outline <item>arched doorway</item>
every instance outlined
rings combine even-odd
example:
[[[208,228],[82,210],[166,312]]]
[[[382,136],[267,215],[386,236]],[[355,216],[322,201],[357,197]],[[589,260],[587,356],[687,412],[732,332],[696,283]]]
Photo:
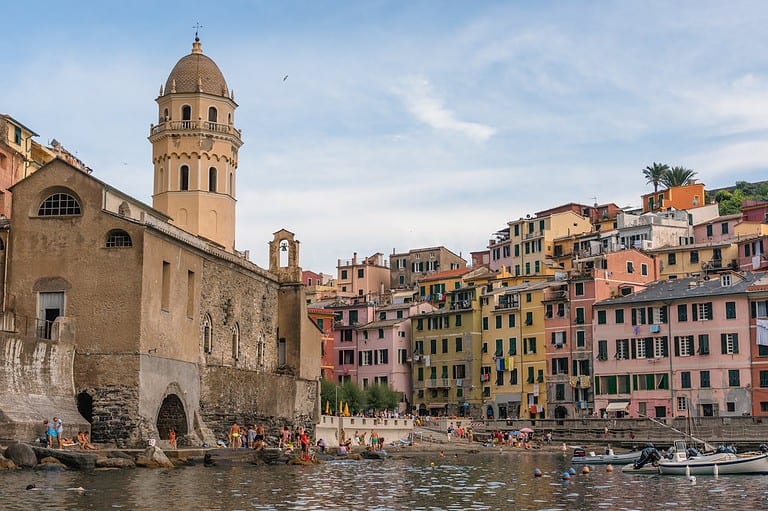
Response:
[[[89,423],[93,423],[93,399],[91,395],[84,391],[77,395],[77,407],[79,412],[84,419]]]
[[[557,406],[554,411],[555,419],[559,420],[558,421],[557,424],[559,425],[563,425],[563,420],[561,420],[566,418],[568,414],[567,409],[563,406]]]
[[[187,435],[187,419],[183,403],[176,394],[170,394],[164,398],[158,414],[156,425],[160,439],[169,440],[169,429],[173,427],[179,439]]]

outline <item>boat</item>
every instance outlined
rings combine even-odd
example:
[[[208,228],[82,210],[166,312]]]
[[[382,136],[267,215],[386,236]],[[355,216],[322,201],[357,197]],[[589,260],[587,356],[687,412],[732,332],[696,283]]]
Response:
[[[642,451],[636,451],[620,454],[615,454],[612,449],[608,448],[605,454],[597,454],[593,452],[587,453],[583,447],[575,447],[573,456],[571,460],[572,464],[579,465],[605,465],[609,464],[616,465],[623,465],[632,464],[638,461]]]
[[[648,473],[666,475],[683,475],[687,476],[698,475],[764,474],[768,474],[768,453],[764,452],[739,455],[731,452],[719,452],[703,455],[689,456],[685,441],[679,440],[674,442],[674,448],[671,459],[659,458],[649,463],[637,463],[624,467],[621,471],[629,473]]]

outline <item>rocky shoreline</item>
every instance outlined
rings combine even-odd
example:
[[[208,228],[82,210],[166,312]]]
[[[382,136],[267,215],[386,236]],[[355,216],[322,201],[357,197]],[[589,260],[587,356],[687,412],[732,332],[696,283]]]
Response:
[[[339,454],[337,449],[330,449],[323,453],[315,451],[312,460],[301,459],[297,454],[274,448],[260,450],[219,448],[213,449],[176,449],[165,452],[155,445],[142,451],[127,452],[123,450],[105,448],[89,451],[62,449],[53,449],[22,443],[14,443],[0,449],[0,470],[32,469],[37,470],[108,470],[142,468],[169,468],[200,465],[207,467],[220,466],[286,464],[303,465],[342,460],[367,460],[402,459],[426,457],[450,457],[479,454],[561,452],[561,449],[553,446],[537,447],[529,450],[511,447],[488,447],[476,442],[457,441],[444,443],[420,442],[409,445],[390,446],[382,451],[370,451],[360,447],[347,454]]]

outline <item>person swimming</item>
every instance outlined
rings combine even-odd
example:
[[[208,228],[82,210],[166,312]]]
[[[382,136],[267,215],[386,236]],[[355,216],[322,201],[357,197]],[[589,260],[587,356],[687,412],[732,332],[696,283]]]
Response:
[[[26,490],[33,491],[69,491],[84,492],[87,490],[82,487],[56,488],[58,487],[38,487],[34,484],[30,484],[26,486]]]

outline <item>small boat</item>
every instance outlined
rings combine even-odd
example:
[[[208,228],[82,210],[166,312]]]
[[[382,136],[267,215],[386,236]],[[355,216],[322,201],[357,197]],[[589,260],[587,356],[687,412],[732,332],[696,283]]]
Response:
[[[705,455],[689,456],[684,440],[675,441],[671,459],[661,458],[648,464],[636,463],[623,468],[622,472],[633,473],[647,473],[667,475],[683,475],[687,476],[700,475],[764,474],[768,474],[768,453],[756,453],[740,455],[728,452],[719,452]]]
[[[599,455],[593,452],[587,453],[583,447],[576,447],[571,461],[573,464],[582,465],[599,465],[604,464],[621,465],[634,464],[640,457],[642,451],[634,451],[629,453],[619,454],[613,453],[612,449],[608,448],[605,454]]]
[[[688,458],[684,441],[676,441],[672,459],[659,462],[659,473],[663,475],[713,475],[744,474],[768,474],[768,453],[762,453],[738,455],[726,452],[692,457]]]

